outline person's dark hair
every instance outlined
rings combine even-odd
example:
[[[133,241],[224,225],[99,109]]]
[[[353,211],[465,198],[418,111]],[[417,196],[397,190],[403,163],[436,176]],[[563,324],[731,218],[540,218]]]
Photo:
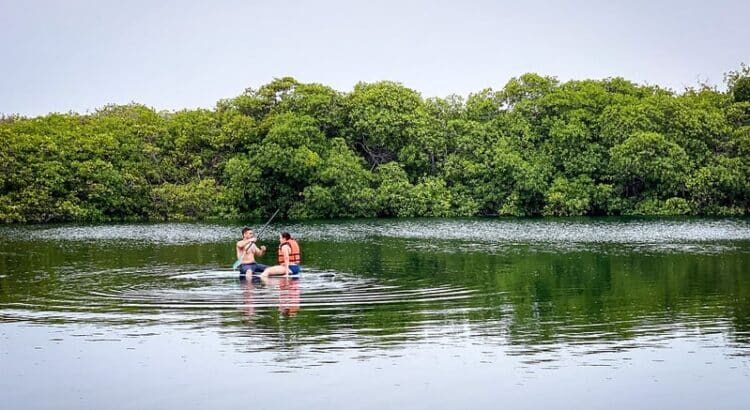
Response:
[[[251,228],[250,228],[246,226],[242,228],[242,233],[243,237],[246,232],[251,230]]]
[[[282,237],[286,240],[290,240],[292,238],[290,234],[291,233],[285,232],[281,232],[281,237]]]

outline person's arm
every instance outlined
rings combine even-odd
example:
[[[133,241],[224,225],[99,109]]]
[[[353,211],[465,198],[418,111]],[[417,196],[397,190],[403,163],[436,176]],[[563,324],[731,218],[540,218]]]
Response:
[[[267,246],[262,246],[258,247],[257,244],[257,242],[253,248],[253,254],[258,257],[264,255],[267,248],[265,247]]]
[[[236,251],[237,259],[240,260],[241,260],[244,253],[244,245],[242,245],[242,242],[244,241],[238,241],[236,245]]]
[[[289,271],[289,264],[290,266],[289,258],[291,247],[292,246],[286,246],[282,248],[283,259],[284,261],[283,266],[285,267],[287,274]]]

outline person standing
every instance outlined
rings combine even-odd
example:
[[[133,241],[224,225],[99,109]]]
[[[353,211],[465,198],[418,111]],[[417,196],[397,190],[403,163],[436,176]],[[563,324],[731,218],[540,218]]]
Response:
[[[279,237],[280,245],[279,244],[277,259],[278,265],[272,266],[265,269],[260,277],[265,278],[269,276],[292,275],[298,275],[301,271],[301,254],[299,245],[296,240],[292,238],[288,232],[282,232]]]
[[[236,243],[236,249],[237,257],[240,262],[239,268],[240,272],[240,276],[245,276],[248,271],[252,273],[264,272],[267,268],[267,266],[259,263],[254,259],[265,254],[266,246],[262,246],[258,247],[256,244],[257,239],[254,234],[253,230],[248,227],[244,227],[242,230],[243,239]]]

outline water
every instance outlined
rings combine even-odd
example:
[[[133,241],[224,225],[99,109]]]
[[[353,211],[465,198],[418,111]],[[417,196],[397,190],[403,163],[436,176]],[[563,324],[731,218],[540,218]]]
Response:
[[[238,227],[230,224],[154,224],[29,226],[0,228],[0,386],[4,408],[220,408],[246,406],[265,408],[385,408],[396,404],[405,408],[614,408],[745,408],[750,394],[750,221],[746,219],[590,219],[526,220],[481,219],[427,220],[313,222],[271,226],[269,232],[285,229],[297,236],[302,244],[305,269],[300,280],[274,279],[265,284],[239,280],[231,268]]]

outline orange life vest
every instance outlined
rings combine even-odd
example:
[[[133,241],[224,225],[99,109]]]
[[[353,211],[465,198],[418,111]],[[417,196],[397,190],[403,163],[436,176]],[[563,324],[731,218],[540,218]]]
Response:
[[[282,249],[285,245],[290,247],[289,254],[289,263],[299,265],[301,262],[301,258],[300,249],[298,244],[295,239],[291,239],[279,245],[278,252],[278,263],[283,265],[284,259]]]

